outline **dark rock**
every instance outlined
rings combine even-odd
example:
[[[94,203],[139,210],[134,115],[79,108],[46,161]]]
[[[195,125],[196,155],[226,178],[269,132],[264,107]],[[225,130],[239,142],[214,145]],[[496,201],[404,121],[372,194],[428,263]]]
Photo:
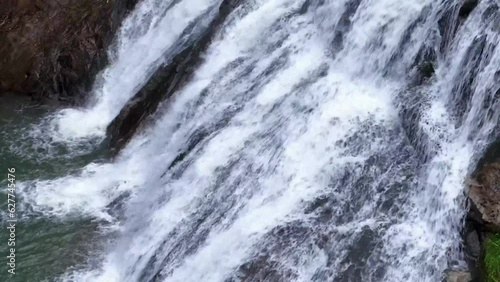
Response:
[[[441,36],[441,42],[440,51],[443,52],[448,49],[457,31],[460,24],[462,24],[478,4],[480,0],[465,0],[460,7],[458,4],[447,5],[441,13],[439,17],[438,24],[438,29]]]
[[[493,231],[500,230],[500,139],[498,139],[489,146],[482,157],[478,162],[477,168],[473,174],[472,178],[469,182],[469,197],[471,201],[471,208],[469,213],[469,217],[475,218],[475,222],[484,226]]]
[[[491,231],[500,231],[500,163],[492,163],[484,166],[480,171],[476,179],[477,182],[470,183],[469,197],[475,205],[481,214],[482,219]]]
[[[498,21],[496,17],[499,9],[498,5],[495,3],[491,3],[484,11],[482,15],[482,19],[481,20],[485,22],[490,20],[493,19],[494,19],[496,24]],[[495,24],[494,27],[495,29]]]
[[[343,48],[344,40],[344,36],[350,31],[352,27],[352,23],[351,19],[354,15],[361,4],[361,0],[352,0],[346,3],[345,12],[341,16],[335,28],[334,34],[335,34],[332,42],[333,52],[337,53],[339,51]]]
[[[144,121],[144,120],[155,112],[161,102],[171,96],[176,91],[183,86],[186,80],[190,78],[196,66],[201,60],[200,55],[208,46],[217,31],[232,10],[240,4],[241,0],[224,0],[219,8],[218,14],[205,30],[186,47],[166,63],[158,68],[145,84],[122,109],[118,115],[107,128],[110,148],[115,152],[121,149],[129,140]]]
[[[0,71],[0,92],[14,92],[31,95],[37,99],[57,98],[64,100],[86,92],[91,85],[94,76],[107,63],[107,55],[106,50],[126,13],[132,8],[138,0],[72,0],[44,1],[12,0],[2,4],[0,8],[0,59],[2,67]]]
[[[428,136],[424,130],[422,130],[421,119],[423,110],[422,109],[426,103],[426,97],[417,86],[401,93],[398,98],[402,99],[400,105],[399,115],[401,120],[403,132],[411,145],[417,154],[419,161],[423,163],[427,162],[434,154],[433,147],[437,146],[435,143],[431,142]],[[417,79],[421,80],[424,78],[419,78]]]
[[[425,61],[418,65],[419,76],[421,81],[428,79],[432,77],[435,71],[433,63],[430,61]]]
[[[275,261],[268,255],[262,255],[247,262],[241,265],[238,269],[238,273],[237,278],[231,278],[225,281],[227,282],[238,281],[243,281],[247,282],[254,281],[278,282],[283,281],[290,281],[291,277],[295,278],[293,274],[287,272],[280,269],[279,262]]]
[[[488,147],[481,158],[479,160],[477,166],[477,168],[474,174],[477,175],[480,171],[480,169],[484,167],[487,163],[488,164],[500,161],[500,138],[499,138],[493,142]]]
[[[438,27],[439,33],[441,37],[439,49],[441,53],[445,53],[449,47],[456,33],[459,23],[458,13],[457,9],[457,5],[447,5],[444,10],[440,12],[439,19],[437,23]]]
[[[466,238],[466,243],[469,248],[470,254],[471,256],[478,259],[481,253],[481,244],[478,233],[476,230],[473,230],[469,232]]]
[[[475,8],[479,3],[479,0],[465,0],[459,11],[459,17],[464,18],[468,17],[470,14]]]
[[[491,232],[496,232],[500,231],[500,139],[498,139],[490,145],[479,160],[475,170],[468,181],[469,191],[468,210],[463,231],[464,248],[466,259],[472,279],[471,281],[483,281],[484,272],[482,269],[482,262],[481,260],[484,255],[484,241]]]
[[[482,247],[485,237],[485,231],[483,227],[481,216],[479,212],[472,202],[469,213],[466,219],[464,229],[462,233],[464,248],[465,260],[468,266],[468,269],[474,279],[473,281],[479,281],[482,274],[481,262],[481,258],[483,254]]]
[[[342,271],[338,277],[333,281],[338,282],[363,281],[364,268],[369,258],[376,246],[379,242],[376,233],[367,226],[365,226],[360,233],[356,236],[355,241],[348,249],[347,256],[342,260],[342,264],[348,266],[345,271]]]

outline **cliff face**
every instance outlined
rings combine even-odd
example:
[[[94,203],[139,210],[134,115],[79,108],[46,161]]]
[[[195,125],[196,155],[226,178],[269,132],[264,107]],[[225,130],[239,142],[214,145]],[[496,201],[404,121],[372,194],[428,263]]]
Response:
[[[56,98],[64,100],[70,97],[79,97],[82,92],[89,87],[95,75],[107,62],[107,56],[106,49],[125,15],[135,4],[139,0],[4,0],[0,6],[0,92],[16,92],[30,95],[38,99]]]
[[[500,233],[500,139],[495,140],[484,153],[483,157],[479,161],[476,169],[468,181],[469,210],[465,221],[464,232],[464,244],[466,257],[473,275],[479,281],[490,281],[485,278],[491,270],[485,268],[485,257],[488,253],[487,242]],[[500,265],[496,265],[496,268],[500,269]]]

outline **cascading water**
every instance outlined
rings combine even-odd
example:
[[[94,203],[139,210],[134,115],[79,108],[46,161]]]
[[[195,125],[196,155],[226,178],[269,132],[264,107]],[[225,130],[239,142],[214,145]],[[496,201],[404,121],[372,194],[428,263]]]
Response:
[[[460,242],[460,230],[465,210],[464,180],[480,153],[499,131],[498,67],[500,58],[497,2],[484,0],[468,15],[463,15],[462,1],[366,0],[244,0],[230,15],[204,54],[203,60],[185,86],[161,106],[152,125],[139,132],[114,161],[89,164],[78,173],[51,180],[37,180],[21,183],[23,197],[33,211],[51,217],[83,216],[115,223],[117,228],[106,248],[85,265],[68,270],[61,280],[76,281],[440,281],[444,269],[464,266]],[[95,98],[86,109],[67,109],[50,118],[53,131],[44,132],[69,143],[80,142],[88,137],[104,137],[105,127],[159,65],[177,49],[172,48],[190,28],[222,2],[213,0],[143,1],[126,21],[118,37],[114,59],[95,85]],[[431,78],[415,79],[429,62],[436,69]]]

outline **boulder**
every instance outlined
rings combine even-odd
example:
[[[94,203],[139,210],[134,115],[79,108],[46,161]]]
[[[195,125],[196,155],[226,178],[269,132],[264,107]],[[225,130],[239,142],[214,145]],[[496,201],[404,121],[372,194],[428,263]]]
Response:
[[[500,139],[498,139],[490,145],[479,160],[475,170],[467,182],[469,190],[468,193],[468,212],[465,221],[464,229],[462,233],[464,246],[465,258],[474,281],[482,281],[484,274],[483,264],[482,259],[485,253],[484,246],[485,239],[492,233],[496,233],[500,231]]]
[[[27,94],[39,99],[52,98],[58,98],[62,100],[73,97],[85,92],[86,88],[90,87],[94,76],[107,62],[107,47],[111,42],[114,34],[125,15],[135,4],[139,0],[60,0],[54,1],[32,0],[5,0],[0,6],[0,93],[13,92]]]
[[[469,197],[479,212],[483,221],[491,231],[500,231],[500,163],[495,162],[483,166],[476,177],[475,180],[470,183],[469,190]]]

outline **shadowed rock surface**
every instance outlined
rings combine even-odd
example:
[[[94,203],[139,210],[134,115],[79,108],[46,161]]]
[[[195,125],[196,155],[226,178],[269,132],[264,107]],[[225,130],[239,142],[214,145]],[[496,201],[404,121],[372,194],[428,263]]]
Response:
[[[0,58],[1,62],[0,77],[0,92],[14,92],[30,95],[37,99],[53,99],[66,100],[72,97],[84,98],[82,94],[90,87],[94,77],[107,63],[107,56],[106,49],[110,44],[114,34],[127,12],[132,9],[138,0],[65,0],[51,1],[11,0],[2,2],[0,9]]]

